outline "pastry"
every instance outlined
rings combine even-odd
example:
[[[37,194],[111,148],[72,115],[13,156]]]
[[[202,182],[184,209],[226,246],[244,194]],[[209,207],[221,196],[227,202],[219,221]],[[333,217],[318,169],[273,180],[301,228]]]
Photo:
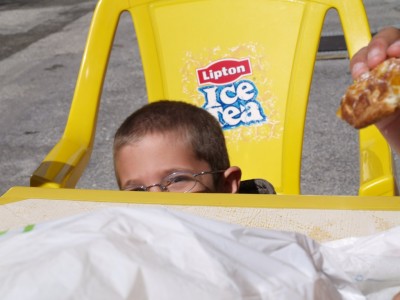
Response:
[[[375,123],[385,117],[393,113],[400,108],[400,58],[390,58],[382,63],[372,70],[362,75],[349,87],[341,100],[341,104],[337,113],[338,117],[342,119],[357,129],[363,128]]]

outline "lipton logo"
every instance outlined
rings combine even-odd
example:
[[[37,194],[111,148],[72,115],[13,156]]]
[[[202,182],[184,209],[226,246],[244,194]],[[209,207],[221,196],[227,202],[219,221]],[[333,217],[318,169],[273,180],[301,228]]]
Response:
[[[250,60],[247,58],[242,60],[234,59],[222,59],[212,63],[207,66],[203,68],[197,69],[197,75],[198,81],[200,85],[204,84],[209,83],[220,85],[229,83],[233,82],[243,76],[248,75],[252,73],[250,64]]]

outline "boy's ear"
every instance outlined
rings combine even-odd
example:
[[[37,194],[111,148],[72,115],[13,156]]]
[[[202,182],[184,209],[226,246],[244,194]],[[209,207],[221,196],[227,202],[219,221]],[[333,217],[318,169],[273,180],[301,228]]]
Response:
[[[224,180],[222,188],[222,192],[225,193],[237,193],[239,189],[240,182],[242,173],[240,168],[235,166],[232,166],[227,169],[224,173]]]

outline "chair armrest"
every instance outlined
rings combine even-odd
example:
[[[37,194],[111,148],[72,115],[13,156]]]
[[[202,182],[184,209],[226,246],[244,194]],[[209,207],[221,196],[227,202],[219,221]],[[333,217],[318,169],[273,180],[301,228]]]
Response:
[[[92,145],[86,146],[64,138],[62,138],[50,152],[39,166],[34,172],[30,180],[30,186],[35,187],[62,188],[74,188],[89,160],[92,149]]]
[[[370,126],[360,131],[360,181],[359,196],[375,196],[379,195],[386,196],[391,196],[398,195],[398,191],[394,175],[394,171],[392,165],[392,153],[390,148],[386,141],[375,126]]]

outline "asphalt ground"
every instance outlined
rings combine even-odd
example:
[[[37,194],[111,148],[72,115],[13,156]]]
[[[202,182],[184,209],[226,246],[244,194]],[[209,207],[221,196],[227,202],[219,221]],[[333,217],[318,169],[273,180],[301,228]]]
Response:
[[[29,186],[29,177],[62,135],[67,118],[95,1],[63,0],[48,1],[0,0],[0,195],[13,186]],[[341,96],[351,81],[346,55],[342,52],[322,52],[324,58],[316,62],[306,122],[302,169],[302,194],[317,194],[356,195],[358,186],[358,133],[335,116]],[[89,165],[76,188],[103,189],[116,189],[111,154],[113,136],[117,127],[130,113],[146,103],[146,92],[135,36],[129,15],[123,15],[117,33],[105,81],[99,116],[94,150]],[[400,21],[400,4],[399,0],[383,1],[368,0],[365,4],[372,32],[389,25],[399,26]],[[328,13],[323,33],[324,37],[341,36],[341,29],[336,13]],[[394,156],[398,175],[400,167],[399,158]]]

